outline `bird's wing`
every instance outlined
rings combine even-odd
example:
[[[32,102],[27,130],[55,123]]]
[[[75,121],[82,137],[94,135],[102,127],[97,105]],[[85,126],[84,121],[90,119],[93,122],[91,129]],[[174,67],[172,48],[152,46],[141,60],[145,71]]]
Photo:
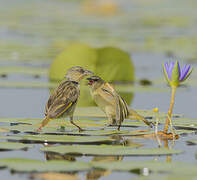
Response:
[[[60,116],[71,108],[75,105],[78,99],[79,95],[79,91],[78,86],[69,81],[66,81],[58,86],[58,88],[57,88],[49,99],[47,104],[49,104],[45,106],[49,108],[47,108],[47,113],[46,115],[50,118],[56,118]]]
[[[57,99],[60,95],[61,97],[61,93],[62,93],[65,86],[67,86],[68,82],[69,81],[63,81],[63,83],[62,81],[56,89],[55,88],[52,94],[50,96],[46,104],[45,109],[45,117],[48,113],[48,111],[51,105],[54,103],[55,99]]]
[[[101,88],[101,90],[102,92],[98,94],[101,96],[109,103],[113,104],[116,98],[116,92],[112,86],[108,83],[105,83]]]
[[[119,122],[120,125],[126,117],[127,118],[129,114],[129,109],[127,104],[123,98],[119,95],[117,95],[118,97],[118,99],[119,103],[118,101],[119,106],[118,104],[119,108],[118,106],[119,110],[119,114],[117,114]]]
[[[106,93],[103,93],[104,98],[107,99],[113,103],[114,103],[116,110],[116,120],[120,122],[119,123],[120,125],[122,121],[127,117],[129,113],[128,106],[126,102],[124,100],[115,90],[109,83],[105,83],[103,87],[102,86],[102,90]]]

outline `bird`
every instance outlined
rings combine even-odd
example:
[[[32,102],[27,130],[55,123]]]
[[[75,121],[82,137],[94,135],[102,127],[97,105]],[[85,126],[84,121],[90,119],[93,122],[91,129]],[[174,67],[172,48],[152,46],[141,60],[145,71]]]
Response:
[[[73,115],[80,93],[80,81],[86,76],[91,75],[94,73],[90,71],[79,66],[74,66],[69,69],[68,69],[64,79],[58,86],[51,95],[48,100],[45,107],[45,117],[37,131],[41,131],[43,127],[47,125],[50,120],[53,119],[61,117],[69,117],[70,119],[70,123],[77,127],[79,131],[82,131],[81,127],[74,123],[73,119]]]
[[[130,115],[134,116],[138,119],[143,121],[144,123],[150,127],[153,125],[142,116],[140,115],[135,111],[131,109],[129,109],[128,105],[125,101],[117,92],[113,87],[113,86],[103,80],[101,77],[97,76],[92,76],[87,78],[90,89],[91,94],[95,102],[101,109],[106,115],[108,118],[108,125],[118,125],[118,129],[116,130],[120,130],[121,125],[124,120],[125,119]]]

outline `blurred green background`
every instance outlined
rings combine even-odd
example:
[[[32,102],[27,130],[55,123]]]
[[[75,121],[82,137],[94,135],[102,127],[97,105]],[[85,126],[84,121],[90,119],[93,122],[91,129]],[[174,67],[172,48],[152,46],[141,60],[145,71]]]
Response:
[[[47,60],[52,61],[71,41],[80,41],[96,48],[107,46],[114,47],[118,47],[130,53],[141,52],[164,53],[168,56],[176,56],[191,60],[196,60],[197,54],[197,36],[196,32],[197,26],[197,2],[194,0],[184,1],[186,0],[176,0],[172,1],[168,0],[81,0],[17,0],[0,0],[1,5],[0,8],[0,60],[22,60],[26,61],[35,60],[42,61]]]

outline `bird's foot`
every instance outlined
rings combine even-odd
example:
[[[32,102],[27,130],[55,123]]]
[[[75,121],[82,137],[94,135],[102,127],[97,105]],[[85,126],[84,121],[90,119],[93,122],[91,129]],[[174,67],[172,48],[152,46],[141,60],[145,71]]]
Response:
[[[40,127],[36,129],[36,132],[41,132],[42,131],[42,127]]]
[[[150,126],[148,127],[152,128],[155,127],[155,123],[151,122],[150,121]]]
[[[79,128],[78,127],[79,132],[81,132],[85,131],[85,129]]]
[[[112,123],[105,123],[104,126],[104,128],[111,127],[109,126],[113,126]]]

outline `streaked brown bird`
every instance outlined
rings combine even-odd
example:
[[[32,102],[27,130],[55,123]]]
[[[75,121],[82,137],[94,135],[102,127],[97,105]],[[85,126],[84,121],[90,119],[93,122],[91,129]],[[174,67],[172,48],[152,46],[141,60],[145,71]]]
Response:
[[[69,116],[70,118],[70,122],[75,126],[81,131],[82,130],[78,125],[73,122],[73,115],[80,93],[80,85],[79,87],[80,81],[86,76],[94,74],[90,71],[78,66],[74,66],[68,70],[66,75],[65,78],[54,91],[49,98],[45,108],[45,118],[38,129],[39,132],[44,126],[46,126],[51,119],[53,119],[61,117],[65,117]]]
[[[120,130],[120,127],[125,118],[126,118],[130,115],[135,116],[138,120],[142,120],[145,124],[151,127],[152,127],[152,124],[146,120],[143,116],[139,115],[138,113],[131,109],[129,109],[127,104],[125,101],[116,91],[110,84],[106,82],[98,76],[92,76],[88,78],[87,77],[88,82],[88,86],[89,84],[91,90],[91,94],[93,98],[96,103],[102,110],[106,115],[107,116],[109,121],[108,124],[111,125],[118,125],[118,130]]]

